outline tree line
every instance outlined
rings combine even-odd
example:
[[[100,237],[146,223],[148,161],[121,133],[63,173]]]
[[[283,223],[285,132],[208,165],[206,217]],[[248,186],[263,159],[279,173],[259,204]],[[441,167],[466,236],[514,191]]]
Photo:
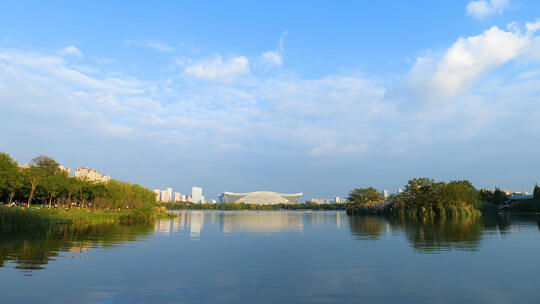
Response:
[[[349,193],[348,200],[351,204],[348,209],[349,213],[377,213],[379,214],[400,211],[423,214],[448,215],[466,213],[478,213],[478,210],[486,209],[490,205],[506,201],[506,194],[499,190],[494,192],[486,191],[478,191],[468,180],[457,180],[446,183],[427,178],[413,178],[405,185],[404,190],[400,193],[391,195],[388,200],[384,200],[382,193],[373,188],[358,188],[353,190]]]
[[[319,211],[326,210],[324,211],[333,210],[345,210],[348,204],[319,204],[307,203],[303,204],[299,203],[295,204],[274,204],[270,205],[241,203],[207,203],[203,204],[199,203],[183,202],[170,202],[168,203],[159,203],[160,206],[164,206],[169,210],[263,210],[267,211],[270,210],[274,211],[285,210],[314,210]]]
[[[23,168],[6,153],[0,152],[0,202],[8,204],[23,203],[29,207],[33,204],[69,206],[85,206],[95,208],[123,208],[128,207],[132,208],[149,207],[155,203],[155,194],[150,190],[138,185],[112,180],[106,183],[71,177],[59,168],[59,164],[52,158],[45,156],[39,156],[33,159],[31,165]]]

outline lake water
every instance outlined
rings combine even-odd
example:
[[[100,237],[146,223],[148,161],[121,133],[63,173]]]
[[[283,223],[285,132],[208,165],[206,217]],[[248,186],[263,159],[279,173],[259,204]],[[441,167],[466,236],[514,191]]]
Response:
[[[0,240],[0,303],[313,303],[538,303],[540,294],[540,215],[504,215],[491,219],[476,218],[421,222],[413,220],[376,217],[350,217],[341,212],[210,212],[181,212],[177,219],[159,221],[152,225],[112,226],[62,230],[24,235],[3,236]]]

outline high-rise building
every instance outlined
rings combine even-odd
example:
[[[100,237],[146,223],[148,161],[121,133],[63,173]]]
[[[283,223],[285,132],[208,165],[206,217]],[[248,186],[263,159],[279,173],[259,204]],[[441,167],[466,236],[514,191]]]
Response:
[[[181,193],[179,192],[174,192],[174,202],[182,201],[181,200]]]
[[[184,194],[182,194],[181,197],[180,201],[184,202],[188,201],[186,199],[186,195]]]
[[[160,193],[161,195],[160,191],[161,193],[160,189],[154,189],[153,191],[156,195],[156,200],[157,202],[161,201],[160,198]]]
[[[388,190],[383,190],[384,199],[386,200],[387,198],[388,200],[389,194]]]
[[[160,201],[163,202],[170,202],[171,200],[171,196],[170,196],[168,191],[166,190],[161,190]]]
[[[172,201],[173,199],[173,194],[172,187],[171,189],[170,187],[166,189],[168,194],[169,201]]]
[[[191,199],[192,197],[192,202],[199,203],[201,203],[204,199],[203,195],[202,194],[202,188],[200,187],[192,187],[192,192]]]

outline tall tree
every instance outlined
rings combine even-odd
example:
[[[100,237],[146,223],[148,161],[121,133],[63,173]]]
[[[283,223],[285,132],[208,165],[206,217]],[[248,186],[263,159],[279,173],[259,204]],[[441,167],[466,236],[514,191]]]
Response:
[[[30,186],[30,192],[28,200],[28,206],[30,209],[31,202],[37,187],[46,174],[44,169],[40,167],[32,166],[31,167],[24,169],[23,172],[24,177],[29,184]]]
[[[495,188],[495,190],[493,193],[493,203],[497,205],[503,204],[506,202],[507,198],[507,194],[502,191],[498,188]]]
[[[79,188],[79,184],[83,182],[77,178],[73,178],[69,177],[64,185],[64,191],[66,192],[67,196],[67,201],[70,205],[71,203],[72,195],[76,193],[77,192]]]
[[[57,174],[46,176],[43,181],[43,187],[49,199],[49,204],[51,204],[53,199],[54,199],[63,188],[65,188],[65,184],[67,181],[67,176],[61,173],[57,173]]]
[[[56,174],[59,170],[59,164],[53,159],[47,156],[41,155],[32,159],[32,163],[37,167],[39,167],[43,169],[46,175],[51,175]]]
[[[540,185],[539,187],[537,183],[534,188],[533,195],[534,199],[540,199]]]
[[[18,189],[22,187],[22,180],[20,170],[16,161],[13,160],[9,155],[10,154],[0,152],[0,198],[8,196],[8,203],[11,203],[15,194]]]
[[[13,174],[8,177],[8,204],[11,204],[16,193],[19,189],[23,187],[23,177],[20,169],[17,169],[17,170],[13,172]]]

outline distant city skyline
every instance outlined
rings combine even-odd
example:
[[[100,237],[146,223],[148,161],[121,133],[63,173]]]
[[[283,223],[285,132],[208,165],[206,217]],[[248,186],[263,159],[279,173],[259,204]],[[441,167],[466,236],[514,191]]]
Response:
[[[305,192],[304,199],[343,197],[354,187],[373,187],[395,193],[413,177],[427,177],[444,181],[468,179],[478,188],[494,188],[531,192],[535,183],[540,183],[540,97],[540,1],[527,0],[400,1],[396,0],[324,2],[301,1],[161,2],[150,5],[143,2],[109,1],[48,3],[5,0],[0,11],[0,130],[0,151],[6,151],[22,165],[39,154],[48,155],[70,170],[84,166],[105,172],[113,178],[155,189],[165,186],[180,190],[189,185],[202,185],[207,200],[227,190],[238,192],[271,191],[282,193]]]
[[[157,188],[152,190],[156,196],[156,201],[161,202],[188,202],[201,203],[214,202],[216,201],[211,199],[207,201],[204,196],[202,187],[197,187],[193,186],[191,189],[191,195],[183,194],[178,191],[173,191],[173,187],[168,187],[164,190]]]
[[[159,190],[158,200],[162,197],[175,201],[178,193],[180,199],[176,201],[192,201],[192,194],[183,194],[182,192],[173,192],[173,188],[178,189],[190,188],[186,186],[172,187],[167,187],[163,190],[142,184],[145,187],[154,191]],[[523,194],[531,194],[534,184],[529,188],[519,188],[517,189],[503,185],[494,185],[490,187],[476,187],[479,189],[484,189],[492,191],[497,188],[509,195],[512,193]],[[335,199],[344,200],[347,196],[349,191],[353,189],[352,187],[347,193],[335,194],[331,194],[326,196],[333,196],[333,199],[318,197],[309,197],[305,195],[302,196],[302,202],[307,201],[311,201],[317,203],[334,203],[338,201]],[[110,180],[110,176],[105,174],[101,175],[101,173],[97,170],[85,167],[80,167],[75,170],[87,169],[88,170],[87,174],[91,172],[92,180],[106,181]],[[401,185],[395,189],[377,188],[383,195],[384,197],[388,197],[391,194],[400,193],[404,185]],[[205,202],[218,201],[219,197],[223,190],[218,190],[216,196],[209,195],[205,198]],[[59,168],[70,176],[70,168],[60,165]],[[22,162],[18,161],[20,167],[25,167],[30,166],[30,162]],[[198,187],[190,187],[193,194],[193,188],[200,188]],[[134,182],[129,180],[122,180],[128,182]],[[11,155],[16,161],[17,159],[12,155]],[[261,190],[263,191],[270,191],[272,190]],[[246,191],[250,193],[255,191]],[[365,187],[372,186],[370,185],[366,185]],[[355,188],[361,187],[363,186],[357,186]],[[162,193],[166,193],[164,197]],[[202,186],[201,188],[201,194],[202,192]],[[257,191],[262,191],[260,190],[254,190]]]

